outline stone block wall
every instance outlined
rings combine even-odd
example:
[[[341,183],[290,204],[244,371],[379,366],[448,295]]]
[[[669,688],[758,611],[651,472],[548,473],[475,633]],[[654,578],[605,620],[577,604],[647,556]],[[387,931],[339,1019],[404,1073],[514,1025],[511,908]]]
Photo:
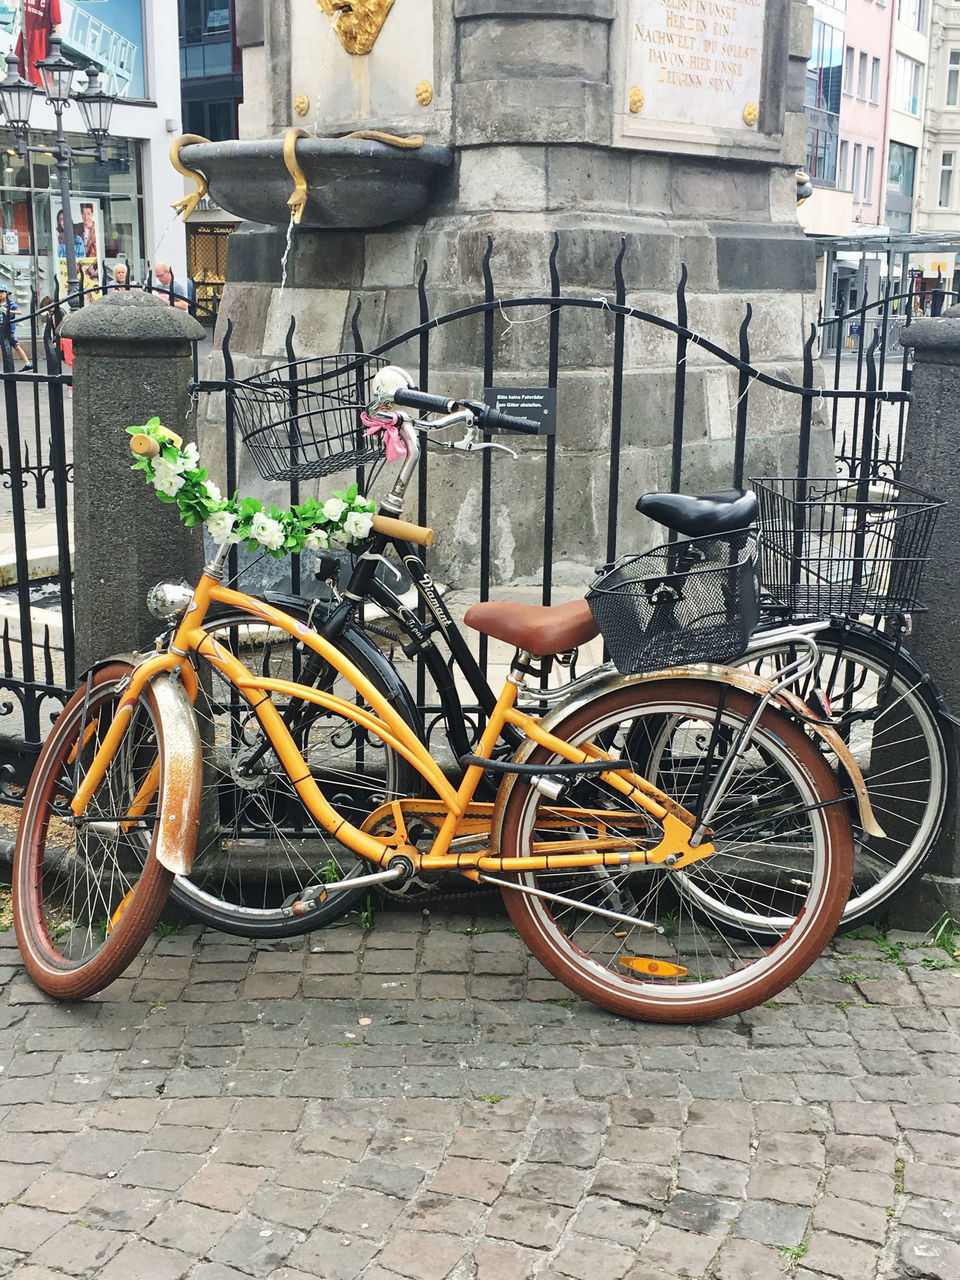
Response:
[[[802,91],[812,12],[807,4],[773,0],[766,7],[765,81],[758,127],[723,154],[624,137],[618,129],[628,5],[621,0],[412,0],[402,12],[396,4],[372,53],[348,67],[358,75],[389,76],[390,40],[402,22],[420,22],[434,43],[435,99],[428,109],[411,102],[389,121],[397,130],[418,129],[456,151],[453,173],[417,223],[366,231],[294,230],[283,291],[278,285],[287,229],[246,225],[232,236],[218,339],[229,315],[237,373],[251,372],[281,360],[289,315],[297,317],[295,348],[303,356],[353,348],[351,322],[358,302],[364,347],[385,343],[421,321],[417,282],[425,261],[430,312],[435,317],[483,300],[483,255],[492,237],[491,269],[499,298],[549,294],[548,258],[557,235],[560,288],[569,296],[613,298],[615,259],[626,241],[623,271],[630,305],[675,320],[675,292],[683,263],[688,267],[689,326],[722,347],[735,352],[746,305],[753,307],[752,348],[757,367],[799,382],[802,346],[816,317],[814,253],[796,219],[795,170],[803,159]],[[606,523],[612,325],[608,314],[568,311],[563,320],[559,386],[557,558],[593,566]],[[638,492],[669,484],[676,340],[668,331],[628,321],[623,406],[624,448],[618,485],[628,513]],[[736,373],[693,345],[688,350],[687,412],[682,484],[693,491],[731,483],[737,390]],[[535,578],[541,566],[541,519],[533,499],[543,470],[543,445],[522,443],[522,464],[496,458],[498,576]],[[799,405],[787,393],[753,392],[747,474],[794,469]],[[545,385],[548,331],[530,309],[494,317],[497,383]],[[474,316],[431,334],[431,389],[478,395],[482,378],[482,321]],[[433,464],[444,506],[431,514],[441,528],[470,529],[476,520],[476,459],[437,459]],[[302,56],[270,35],[284,28],[276,13],[257,25],[255,0],[243,0],[243,26],[250,56],[263,56],[286,93],[301,89]],[[384,123],[351,110],[351,96],[321,89],[319,117],[329,132]],[[468,581],[478,571],[465,532],[458,548],[441,537],[436,553],[449,579]],[[416,343],[394,352],[397,362],[416,368]],[[275,93],[271,118],[278,127],[285,105]],[[624,536],[635,542],[650,535],[625,523]],[[822,432],[816,441],[829,471],[829,444]],[[215,403],[207,407],[212,436],[217,428]]]

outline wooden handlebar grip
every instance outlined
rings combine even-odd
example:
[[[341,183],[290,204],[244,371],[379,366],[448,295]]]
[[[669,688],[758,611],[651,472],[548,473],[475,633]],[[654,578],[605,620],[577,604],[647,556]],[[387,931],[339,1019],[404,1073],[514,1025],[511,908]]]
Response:
[[[131,451],[135,454],[142,457],[155,457],[159,455],[161,446],[155,439],[145,434],[138,434],[131,437],[130,442]]]
[[[428,547],[432,544],[435,534],[431,528],[419,526],[407,521],[383,515],[378,514],[373,517],[372,527],[375,531],[386,536]]]

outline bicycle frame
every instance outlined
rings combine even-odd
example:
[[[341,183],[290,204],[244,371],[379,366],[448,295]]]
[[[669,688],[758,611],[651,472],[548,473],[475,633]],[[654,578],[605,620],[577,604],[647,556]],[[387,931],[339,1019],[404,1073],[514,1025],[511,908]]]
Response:
[[[483,717],[490,717],[498,697],[488,683],[461,630],[445,605],[415,544],[385,535],[376,535],[369,558],[357,561],[341,599],[320,628],[322,634],[333,642],[344,625],[355,618],[361,602],[369,599],[396,621],[408,639],[410,651],[423,656],[438,696],[447,739],[456,758],[470,751],[470,739],[464,727],[465,711],[456,683],[444,657],[432,638],[435,631],[439,630],[456,667],[465,678]],[[389,587],[375,576],[375,556],[393,548],[406,569],[417,593],[432,620],[425,623]]]
[[[696,819],[653,784],[611,760],[612,769],[598,771],[604,783],[663,825],[663,839],[652,848],[640,850],[631,841],[605,836],[563,842],[562,850],[528,858],[504,858],[485,848],[471,852],[450,850],[464,822],[476,836],[479,816],[488,817],[489,805],[473,805],[474,795],[485,770],[478,764],[467,767],[460,785],[454,789],[425,746],[365,676],[331,642],[277,608],[219,583],[226,552],[222,549],[201,578],[167,650],[147,657],[135,667],[123,704],[71,805],[79,817],[100,781],[134,703],[148,682],[163,672],[179,674],[191,699],[196,697],[199,682],[188,657],[195,651],[213,664],[249,703],[302,802],[320,826],[351,850],[383,868],[401,853],[414,869],[506,872],[665,863],[677,869],[714,852],[710,842],[690,843]],[[380,837],[350,823],[328,804],[270,695],[274,693],[324,706],[382,739],[411,763],[441,801],[444,815],[429,851],[422,854],[407,838],[403,799],[389,802],[364,822],[371,829],[383,813],[392,816],[396,830],[390,837]],[[289,634],[341,673],[373,709],[373,713],[311,685],[256,676],[204,629],[203,622],[210,604],[228,605]],[[537,720],[514,706],[522,682],[516,666],[497,700],[476,751],[479,757],[489,758],[505,726],[512,726],[530,741],[543,746],[572,765],[593,765],[610,757],[595,748],[577,749],[543,728]],[[611,810],[598,810],[599,825],[610,819]],[[490,831],[488,820],[479,829]],[[416,815],[417,800],[409,808]]]

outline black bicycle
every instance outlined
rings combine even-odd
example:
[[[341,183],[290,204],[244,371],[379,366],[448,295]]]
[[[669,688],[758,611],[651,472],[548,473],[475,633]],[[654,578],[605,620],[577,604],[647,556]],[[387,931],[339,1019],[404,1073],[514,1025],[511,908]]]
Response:
[[[764,578],[775,586],[746,654],[737,662],[761,676],[784,664],[783,620],[812,615],[819,660],[800,690],[811,722],[830,725],[852,752],[865,778],[883,836],[858,830],[854,885],[841,925],[848,929],[881,915],[894,895],[921,874],[928,862],[953,782],[952,718],[932,680],[903,646],[903,604],[914,604],[926,548],[912,546],[904,557],[902,527],[932,519],[936,500],[890,491],[857,499],[841,492],[833,528],[814,524],[811,512],[824,504],[823,490],[789,491],[794,518],[771,517],[768,490],[779,492],[792,482],[758,482],[764,509]],[[433,535],[401,519],[416,461],[408,454],[380,511],[395,520],[352,557],[348,580],[339,585],[342,555],[319,554],[318,574],[330,586],[327,599],[267,596],[335,642],[386,697],[423,740],[441,730],[449,747],[449,768],[471,753],[497,698],[427,566],[423,554]],[[302,923],[286,915],[284,905],[315,880],[331,850],[300,824],[300,808],[275,787],[256,734],[247,735],[248,709],[211,701],[207,732],[223,745],[217,782],[219,805],[214,856],[198,858],[190,878],[177,878],[171,897],[208,925],[246,936],[281,936],[302,931]],[[359,819],[395,795],[410,795],[416,775],[404,759],[356,731],[337,744],[336,799]],[[225,611],[207,620],[221,642],[262,673],[341,691],[342,678],[280,633]],[[302,362],[236,384],[238,412],[246,441],[273,433],[284,408],[303,417],[306,393],[301,383],[313,362]],[[729,528],[756,520],[756,505],[750,495],[726,493],[699,499],[647,494],[637,509],[673,531],[696,532],[690,513],[739,504]],[[646,749],[648,777],[670,766],[670,743],[679,726],[667,724]],[[447,399],[423,397],[441,418],[418,426],[431,434],[463,423]],[[868,604],[878,616],[897,612],[890,633],[856,620]],[[492,446],[473,428],[454,446],[464,453]],[[543,711],[570,693],[570,682],[538,694]],[[414,878],[403,887],[404,896],[435,892],[438,884]],[[437,699],[426,723],[418,707],[428,680]],[[404,566],[412,594],[403,591],[385,561]],[[368,464],[383,461],[376,441],[353,461]],[[861,567],[869,559],[873,593],[867,596]],[[322,904],[311,914],[314,925],[326,923]],[[837,572],[849,546],[847,577]],[[742,924],[734,911],[726,922],[734,930]],[[820,740],[838,774],[839,760]],[[341,876],[346,868],[331,864],[328,874]],[[760,909],[749,911],[754,932]],[[506,756],[519,744],[504,741]]]

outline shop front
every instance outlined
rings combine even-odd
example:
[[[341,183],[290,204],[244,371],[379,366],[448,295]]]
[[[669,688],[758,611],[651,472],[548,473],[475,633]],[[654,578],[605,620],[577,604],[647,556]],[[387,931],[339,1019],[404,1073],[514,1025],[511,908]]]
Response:
[[[31,304],[31,290],[36,289],[36,297],[53,296],[58,281],[60,294],[66,294],[65,236],[72,235],[80,274],[86,288],[110,279],[117,263],[127,263],[133,280],[142,280],[145,268],[142,165],[139,140],[109,139],[103,163],[90,156],[73,156],[70,175],[71,208],[68,217],[63,209],[52,150],[16,155],[12,136],[1,130],[2,162],[0,177],[0,287],[9,289],[25,311]],[[51,138],[40,132],[30,132],[29,144],[40,148]],[[89,139],[68,135],[70,145],[80,149]]]

